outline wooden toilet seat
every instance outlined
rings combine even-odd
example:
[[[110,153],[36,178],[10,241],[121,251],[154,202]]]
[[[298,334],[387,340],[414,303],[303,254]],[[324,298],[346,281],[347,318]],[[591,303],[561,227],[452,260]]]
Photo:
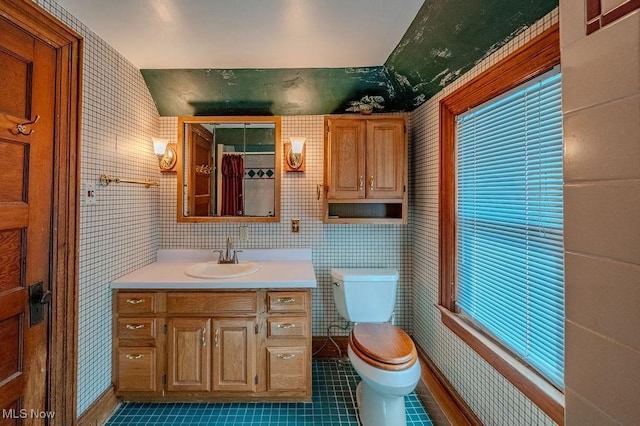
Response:
[[[354,353],[365,362],[377,368],[393,371],[397,371],[410,368],[417,360],[417,351],[412,340],[404,331],[399,328],[387,323],[359,323],[354,326],[349,338],[349,343]]]

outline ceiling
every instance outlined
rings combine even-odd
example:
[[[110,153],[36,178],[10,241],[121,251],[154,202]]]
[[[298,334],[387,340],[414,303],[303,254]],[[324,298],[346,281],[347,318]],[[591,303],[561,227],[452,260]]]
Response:
[[[226,69],[245,68],[326,68],[376,66],[383,64],[403,36],[424,0],[164,0],[55,0],[93,30],[139,69],[196,68]]]
[[[55,0],[139,68],[162,116],[193,115],[287,115],[340,113],[365,95],[382,96],[383,111],[411,111],[558,5],[558,0],[286,0],[108,0]]]

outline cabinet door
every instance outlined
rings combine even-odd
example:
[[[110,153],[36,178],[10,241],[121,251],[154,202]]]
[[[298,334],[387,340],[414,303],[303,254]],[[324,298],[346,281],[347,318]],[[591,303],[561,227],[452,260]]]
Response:
[[[154,392],[158,391],[156,378],[157,374],[156,367],[156,349],[151,347],[121,347],[116,350],[117,374],[117,388],[118,392],[127,392],[131,391],[138,392]]]
[[[227,319],[214,319],[214,338],[213,387],[214,391],[255,391],[256,385],[256,325],[255,318],[229,318]]]
[[[211,319],[207,318],[171,318],[167,320],[168,330],[167,342],[168,352],[167,391],[210,391],[211,363],[210,327]]]
[[[308,373],[310,361],[308,357],[306,348],[303,345],[294,347],[267,347],[268,390],[275,391],[297,391],[306,389],[309,384],[310,377]]]
[[[404,190],[405,148],[404,120],[391,119],[389,120],[371,120],[367,121],[366,170],[366,198],[388,199],[393,198],[402,198]]]
[[[328,198],[344,198],[349,199],[364,198],[365,172],[364,154],[365,150],[365,121],[358,119],[336,119],[328,121],[328,136],[327,147],[328,163],[325,172],[327,176],[326,182],[328,186]]]

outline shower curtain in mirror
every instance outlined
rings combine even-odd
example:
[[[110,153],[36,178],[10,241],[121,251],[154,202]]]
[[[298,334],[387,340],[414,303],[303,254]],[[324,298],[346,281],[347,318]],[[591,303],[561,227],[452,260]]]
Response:
[[[243,193],[244,161],[242,155],[232,154],[223,154],[221,169],[222,175],[222,207],[221,215],[232,216],[243,216]]]

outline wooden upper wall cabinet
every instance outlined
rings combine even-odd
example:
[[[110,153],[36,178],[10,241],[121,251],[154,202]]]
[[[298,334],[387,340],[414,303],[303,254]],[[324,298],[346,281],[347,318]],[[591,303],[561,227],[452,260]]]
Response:
[[[325,121],[325,165],[324,182],[326,194],[324,206],[324,223],[406,223],[407,183],[407,144],[406,121],[404,116],[387,116],[381,117],[369,116],[365,118],[349,116],[326,116]]]

